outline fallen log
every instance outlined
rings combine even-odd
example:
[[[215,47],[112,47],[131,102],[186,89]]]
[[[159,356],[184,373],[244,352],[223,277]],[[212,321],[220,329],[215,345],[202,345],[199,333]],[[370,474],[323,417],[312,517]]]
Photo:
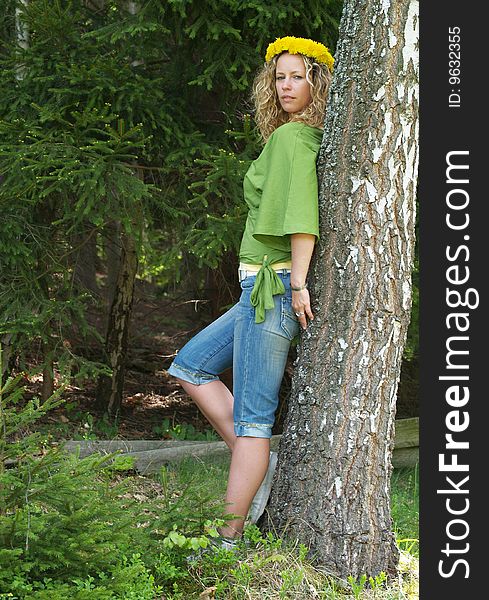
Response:
[[[97,440],[67,441],[63,447],[70,452],[78,452],[80,458],[96,452],[107,454],[117,452],[121,455],[134,457],[134,469],[141,473],[148,473],[157,472],[161,467],[184,458],[198,458],[213,455],[229,455],[229,450],[223,441],[207,442],[180,440],[114,440],[105,441]],[[419,460],[419,418],[396,420],[395,446],[392,459],[393,466],[397,468],[415,466]],[[273,435],[271,441],[271,450],[278,450],[281,435]]]

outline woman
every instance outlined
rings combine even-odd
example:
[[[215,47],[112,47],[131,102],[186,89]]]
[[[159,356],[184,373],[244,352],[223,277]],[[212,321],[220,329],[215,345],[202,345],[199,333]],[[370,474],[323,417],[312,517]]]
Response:
[[[229,548],[242,533],[245,520],[255,495],[266,475],[267,491],[261,496],[261,506],[255,508],[254,521],[261,514],[269,492],[275,461],[270,461],[270,440],[280,388],[291,341],[313,316],[306,279],[313,250],[319,235],[316,159],[321,140],[325,106],[334,60],[325,45],[303,38],[283,37],[268,45],[264,67],[257,74],[253,87],[257,126],[266,143],[259,157],[251,165],[244,179],[244,195],[249,211],[239,253],[240,263],[238,271],[242,292],[239,303],[194,337],[180,350],[168,372],[176,377],[229,447],[232,453],[226,497],[226,513],[240,516],[226,522],[220,530],[222,546]],[[219,379],[219,374],[233,366],[233,395]]]

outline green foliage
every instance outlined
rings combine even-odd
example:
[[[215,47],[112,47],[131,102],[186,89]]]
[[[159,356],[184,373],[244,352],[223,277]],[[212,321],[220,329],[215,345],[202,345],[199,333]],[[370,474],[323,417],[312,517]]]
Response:
[[[374,577],[369,576],[367,580],[367,575],[363,574],[358,578],[356,579],[350,575],[347,580],[350,585],[355,599],[361,598],[361,595],[367,584],[374,591],[379,588],[383,586],[387,579],[386,573],[382,571]]]
[[[208,429],[204,432],[197,431],[193,425],[185,423],[177,424],[172,424],[168,418],[164,418],[160,426],[159,424],[153,428],[154,433],[163,437],[169,437],[178,440],[211,441],[216,441],[220,439],[218,435],[213,431],[215,430]]]
[[[215,497],[194,495],[191,484],[182,493],[182,486],[167,485],[162,494],[141,498],[137,490],[137,480],[127,476],[122,480],[118,474],[132,468],[132,464],[121,457],[92,455],[84,459],[65,453],[62,448],[43,445],[39,433],[27,433],[39,417],[62,402],[55,396],[41,404],[35,399],[24,403],[19,377],[0,384],[0,554],[0,593],[9,593],[18,598],[87,598],[141,600],[154,598],[168,581],[173,582],[184,575],[181,567],[190,549],[207,545],[209,536],[217,536],[216,527],[222,520],[215,520],[219,507],[213,507]],[[198,511],[193,504],[200,501]]]
[[[387,576],[385,572],[381,571],[379,574],[374,577],[370,576],[369,577],[368,579],[371,589],[375,589],[381,587],[386,581],[387,580]]]
[[[152,0],[132,4],[121,0],[108,0],[100,5],[77,0],[1,1],[5,21],[0,29],[0,82],[3,92],[0,101],[0,204],[3,217],[0,231],[1,334],[13,334],[16,353],[40,337],[52,359],[62,359],[76,370],[81,364],[86,375],[104,368],[67,351],[63,341],[75,324],[79,334],[98,336],[86,323],[86,310],[94,298],[73,286],[73,266],[77,250],[72,234],[89,231],[101,248],[106,222],[117,220],[123,231],[137,239],[142,274],[166,285],[202,267],[217,268],[224,253],[237,248],[244,217],[241,181],[247,163],[259,151],[245,116],[244,137],[226,135],[225,130],[242,130],[242,115],[249,113],[248,98],[252,75],[262,61],[267,45],[273,38],[286,33],[324,39],[334,51],[341,1],[304,0],[288,6],[281,2],[176,0],[163,3]],[[25,45],[18,44],[18,24],[27,33]]]
[[[195,179],[189,186],[192,196],[188,203],[196,217],[183,242],[185,250],[196,257],[199,266],[207,265],[212,268],[217,268],[224,254],[228,251],[238,252],[247,213],[247,207],[244,202],[235,201],[242,196],[243,179],[254,156],[258,154],[259,143],[255,132],[252,128],[250,115],[245,115],[243,122],[243,130],[238,132],[227,130],[227,134],[241,148],[239,152],[221,148],[216,152],[212,150],[206,158],[195,159]]]
[[[350,585],[355,599],[357,600],[362,592],[365,586],[367,580],[367,576],[363,573],[357,580],[353,576],[349,575],[347,579]]]

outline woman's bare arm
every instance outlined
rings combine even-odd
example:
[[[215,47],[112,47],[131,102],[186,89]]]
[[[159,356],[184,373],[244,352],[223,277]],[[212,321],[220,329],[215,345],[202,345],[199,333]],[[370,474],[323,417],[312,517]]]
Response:
[[[308,271],[316,239],[314,235],[301,233],[291,234],[291,251],[292,255],[291,284],[292,287],[301,287],[305,285]],[[304,330],[307,326],[307,317],[312,320],[314,317],[311,309],[309,292],[306,288],[300,291],[292,291],[292,307],[296,313],[302,313],[298,318],[300,325]]]

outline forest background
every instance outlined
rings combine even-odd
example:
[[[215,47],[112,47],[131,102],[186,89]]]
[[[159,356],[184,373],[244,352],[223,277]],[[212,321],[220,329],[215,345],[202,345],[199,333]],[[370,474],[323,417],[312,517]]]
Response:
[[[30,391],[47,397],[61,384],[69,401],[58,424],[63,435],[72,435],[82,423],[98,436],[159,437],[185,424],[202,431],[207,426],[164,371],[185,340],[237,300],[240,291],[236,276],[237,253],[247,211],[242,194],[242,179],[251,161],[258,156],[261,146],[253,123],[250,96],[252,79],[271,40],[286,34],[322,40],[334,54],[342,5],[340,0],[284,2],[273,1],[171,1],[167,2],[2,0],[0,95],[0,332],[3,373],[24,371]],[[413,275],[413,308],[398,392],[397,417],[417,417],[418,313],[417,258]],[[292,348],[274,433],[280,433],[295,348]]]

